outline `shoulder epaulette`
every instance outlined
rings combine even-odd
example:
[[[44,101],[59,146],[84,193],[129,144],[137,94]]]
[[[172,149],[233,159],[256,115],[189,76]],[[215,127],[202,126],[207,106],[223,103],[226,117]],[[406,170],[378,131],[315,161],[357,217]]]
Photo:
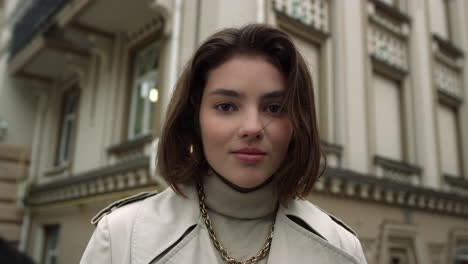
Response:
[[[106,215],[110,213],[116,209],[128,204],[138,201],[143,200],[147,198],[155,195],[159,192],[156,191],[152,191],[154,192],[144,192],[121,199],[114,202],[109,205],[103,209],[95,216],[91,219],[91,224],[96,225],[97,225],[100,220]]]

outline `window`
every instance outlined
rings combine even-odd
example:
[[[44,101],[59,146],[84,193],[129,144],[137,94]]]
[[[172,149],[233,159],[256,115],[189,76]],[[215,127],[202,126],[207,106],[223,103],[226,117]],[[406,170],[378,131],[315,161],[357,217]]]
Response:
[[[403,147],[402,124],[402,111],[400,86],[398,82],[378,74],[374,74],[373,79],[373,83],[375,98],[376,137],[376,149],[377,155],[399,161],[403,161]]]
[[[331,118],[332,114],[330,108],[331,98],[333,98],[331,86],[331,74],[330,67],[332,59],[331,54],[331,44],[328,40],[331,34],[330,29],[331,8],[330,1],[326,0],[316,0],[296,1],[278,0],[274,2],[274,9],[276,13],[278,25],[289,33],[293,41],[305,60],[311,74],[316,110],[316,117],[324,140],[328,139],[328,135],[332,135],[333,131]]]
[[[450,29],[449,16],[450,18],[448,0],[430,0],[429,3],[430,12],[431,20],[431,24],[432,32],[436,34],[445,39],[451,39],[450,33]]]
[[[305,59],[310,72],[311,72],[313,85],[315,103],[316,107],[317,114],[317,118],[320,119],[320,100],[319,101],[320,96],[319,92],[320,82],[320,75],[319,71],[320,67],[320,46],[314,42],[308,41],[295,35],[291,35],[294,42]],[[318,121],[320,124],[320,120]]]
[[[421,253],[422,243],[417,237],[418,233],[415,226],[404,224],[386,223],[383,225],[381,245],[379,255],[379,259],[378,263],[393,264],[411,264],[422,263],[423,258]]]
[[[281,0],[275,0],[273,3],[273,9],[275,13],[277,25],[282,29],[288,32],[305,61],[311,74],[317,123],[318,128],[321,135],[321,142],[327,157],[327,165],[335,167],[341,167],[342,148],[338,143],[340,135],[337,131],[338,122],[335,122],[336,113],[340,111],[334,107],[335,101],[339,98],[335,95],[333,71],[334,53],[331,38],[332,34],[331,30],[332,26],[331,22],[333,5],[331,0],[305,0],[301,1]]]
[[[58,251],[58,244],[59,226],[55,225],[51,226],[45,226],[44,229],[44,236],[45,234],[44,240],[43,255],[41,263],[46,264],[55,264],[57,263]]]
[[[156,104],[159,98],[159,91],[157,85],[157,69],[159,54],[159,45],[158,41],[146,46],[141,50],[137,52],[134,58],[134,67],[131,99],[131,103],[128,133],[128,138],[132,139],[136,137],[150,133],[153,127]]]
[[[447,262],[446,255],[445,251],[447,246],[446,243],[428,243],[427,251],[429,256],[429,263],[432,264],[442,264]]]
[[[457,118],[457,109],[446,105],[440,102],[437,110],[438,114],[438,128],[440,152],[441,164],[443,174],[447,174],[453,176],[461,176],[460,154],[459,143],[459,128]]]
[[[468,264],[468,240],[458,240],[456,244],[454,264]]]
[[[73,87],[64,93],[62,103],[62,108],[59,139],[57,150],[57,154],[56,158],[55,165],[58,166],[65,164],[69,161],[70,157],[75,128],[77,123],[77,112],[79,96],[79,90],[77,87]]]
[[[390,258],[388,264],[407,264],[411,263],[409,261],[408,250],[404,248],[391,248],[390,251],[390,255],[389,253]]]
[[[412,238],[406,237],[395,237],[391,236],[389,239],[389,248],[388,261],[385,263],[392,264],[413,264],[417,263],[414,250],[414,243]]]

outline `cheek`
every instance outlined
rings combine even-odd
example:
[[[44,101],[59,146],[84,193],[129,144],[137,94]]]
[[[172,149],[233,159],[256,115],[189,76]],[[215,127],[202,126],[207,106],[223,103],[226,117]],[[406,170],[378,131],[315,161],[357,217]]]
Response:
[[[272,135],[273,146],[277,148],[280,153],[278,154],[282,155],[286,155],[287,149],[291,140],[293,131],[291,122],[288,120],[282,120],[281,122],[277,122],[277,124],[275,124],[274,131],[271,135]]]
[[[220,146],[219,144],[224,142],[228,140],[229,136],[228,128],[227,124],[222,123],[218,118],[208,115],[201,115],[200,120],[200,126],[202,138],[202,143],[205,148]]]

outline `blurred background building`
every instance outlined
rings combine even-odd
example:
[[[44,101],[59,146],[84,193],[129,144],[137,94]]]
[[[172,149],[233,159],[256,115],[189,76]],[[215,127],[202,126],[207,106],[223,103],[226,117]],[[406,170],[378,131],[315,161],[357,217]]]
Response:
[[[329,169],[316,186],[310,200],[342,219],[359,234],[369,263],[401,264],[424,263],[468,263],[468,108],[465,97],[468,92],[468,65],[465,57],[468,49],[468,2],[464,0],[87,0],[8,0],[0,2],[0,235],[29,254],[39,263],[77,263],[94,229],[89,222],[92,216],[111,201],[142,191],[166,188],[165,184],[155,171],[155,150],[167,105],[178,75],[201,41],[218,29],[250,23],[268,23],[287,31],[298,45],[313,73],[322,142],[327,154]]]

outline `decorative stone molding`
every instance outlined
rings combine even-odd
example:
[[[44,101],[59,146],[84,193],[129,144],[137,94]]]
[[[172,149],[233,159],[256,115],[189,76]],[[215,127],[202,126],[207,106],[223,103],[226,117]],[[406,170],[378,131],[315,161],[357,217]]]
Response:
[[[328,34],[330,30],[330,5],[329,0],[273,0],[273,7],[276,12],[283,14],[288,17],[316,30],[316,31]]]
[[[327,158],[327,166],[337,168],[341,167],[342,147],[339,145],[331,143],[325,141],[321,141],[321,146],[324,151]]]
[[[379,60],[390,65],[402,70],[407,70],[407,48],[406,39],[400,37],[387,30],[383,29],[381,26],[371,23],[369,27],[368,36],[368,42],[369,52],[371,56],[375,56]]]
[[[369,0],[369,13],[381,13],[386,15],[384,16],[393,21],[397,21],[400,23],[409,23],[411,20],[409,16],[403,12],[397,7],[390,5],[385,2],[381,0]]]
[[[371,60],[373,68],[374,71],[393,80],[402,80],[408,73],[408,71],[397,66],[393,64],[393,65],[383,60],[379,57],[373,54],[371,56]]]
[[[114,192],[143,187],[156,184],[149,176],[149,158],[146,156],[142,156],[124,161],[118,164],[97,169],[65,178],[45,185],[37,186],[33,186],[30,190],[26,203],[31,206],[35,206],[83,198],[87,198],[98,195]]]
[[[323,176],[316,184],[314,188],[317,192],[331,195],[408,208],[447,215],[452,215],[464,217],[468,217],[468,195],[438,190],[396,182],[385,178],[380,178],[370,175],[363,175],[352,171],[335,168],[328,168]],[[158,184],[149,174],[149,156],[142,156],[131,159],[116,164],[72,176],[48,184],[31,187],[26,203],[32,206],[42,205],[76,199],[87,198],[98,195]]]
[[[132,157],[144,155],[148,153],[147,148],[149,148],[154,138],[153,134],[142,135],[137,137],[109,147],[107,150],[108,154],[115,156],[120,160],[131,159]]]
[[[383,157],[379,156],[374,156],[374,162],[377,167],[377,177],[387,178],[396,182],[400,182],[408,184],[420,184],[421,180],[420,178],[421,172],[421,168],[407,163],[406,162],[398,161]]]
[[[368,2],[369,23],[369,27],[367,35],[368,39],[368,47],[370,55],[377,60],[387,64],[401,71],[406,71],[408,67],[407,56],[407,37],[409,34],[409,26],[410,18],[405,14],[395,7],[378,0],[372,0]]]
[[[429,189],[425,187],[402,183],[386,178],[379,178],[373,175],[365,175],[355,172],[347,170],[335,168],[327,168],[325,174],[317,183],[314,188],[317,192],[342,197],[347,197],[355,199],[401,207],[405,207],[417,210],[426,211],[447,215],[453,215],[463,217],[468,217],[468,195],[462,195],[458,193],[453,193],[442,190]]]
[[[433,70],[435,86],[439,94],[439,96],[444,102],[456,107],[463,101],[461,74],[463,66],[463,60],[464,54],[462,50],[456,46],[450,41],[436,34],[433,34],[433,42],[434,64]]]
[[[438,52],[439,51],[447,56],[451,58],[460,58],[464,56],[464,55],[463,51],[450,41],[434,33],[433,35],[433,39],[437,45],[436,47]]]
[[[462,195],[468,196],[468,179],[466,179],[462,177],[445,174],[443,177],[443,188],[448,191]]]
[[[126,32],[125,37],[130,46],[140,42],[149,37],[156,32],[161,31],[165,28],[168,28],[166,27],[164,18],[161,16],[157,16],[148,21],[148,22],[137,29],[131,32]]]
[[[65,162],[65,163],[58,165],[48,169],[44,172],[44,176],[49,177],[54,177],[62,175],[62,176],[68,172],[71,166],[69,165],[72,165],[68,162]]]
[[[170,0],[149,0],[148,2],[149,8],[150,8],[156,12],[157,12],[158,18],[159,21],[162,22],[161,26],[162,26],[164,33],[164,35],[168,35],[170,34],[172,30],[173,16],[175,6],[174,5],[174,1]]]
[[[458,69],[451,67],[444,63],[439,60],[436,60],[434,66],[434,78],[435,84],[437,91],[445,95],[453,98],[456,100],[462,101],[463,95],[462,90],[462,86],[460,73]]]
[[[65,61],[66,59],[68,69],[72,72],[77,76],[78,76],[78,81],[80,85],[80,87],[87,87],[88,85],[90,72],[89,71],[89,59],[84,59],[73,55],[69,53],[65,53]]]

